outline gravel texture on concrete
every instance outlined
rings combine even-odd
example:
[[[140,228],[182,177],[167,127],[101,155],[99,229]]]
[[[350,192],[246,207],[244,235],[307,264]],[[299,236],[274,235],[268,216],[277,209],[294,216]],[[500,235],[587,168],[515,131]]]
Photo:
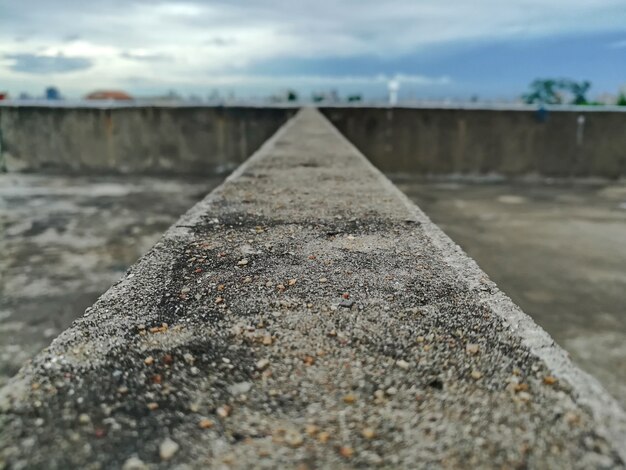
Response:
[[[306,108],[287,124],[221,186],[182,217],[126,275],[0,391],[0,466],[11,468],[358,468],[624,468],[626,438],[624,413],[595,380],[576,368],[552,339],[511,303],[475,265],[316,111]]]

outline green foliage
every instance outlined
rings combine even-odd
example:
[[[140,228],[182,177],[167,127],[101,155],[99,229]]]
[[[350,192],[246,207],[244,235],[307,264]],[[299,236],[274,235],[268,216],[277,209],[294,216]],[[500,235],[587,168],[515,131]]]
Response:
[[[361,102],[362,100],[362,95],[358,94],[353,94],[355,95],[350,95],[347,97],[347,101],[350,102]]]
[[[586,97],[587,93],[591,87],[591,83],[588,81],[577,82],[569,79],[535,79],[530,86],[530,92],[522,96],[523,100],[529,104],[562,104],[567,94],[571,95],[571,99],[570,104],[580,105],[584,105],[589,103]]]
[[[622,93],[621,92],[616,103],[619,106],[626,106],[626,94]]]
[[[289,102],[293,102],[298,101],[298,95],[296,91],[289,89],[291,90],[287,90],[287,95],[286,93],[287,101]]]
[[[561,104],[561,98],[558,92],[558,81],[551,79],[535,79],[530,86],[530,92],[522,96],[523,100],[528,104]]]
[[[580,83],[573,81],[568,81],[564,83],[565,88],[569,89],[569,91],[573,94],[574,98],[571,104],[583,105],[588,103],[586,95],[592,84],[588,81],[584,81]]]

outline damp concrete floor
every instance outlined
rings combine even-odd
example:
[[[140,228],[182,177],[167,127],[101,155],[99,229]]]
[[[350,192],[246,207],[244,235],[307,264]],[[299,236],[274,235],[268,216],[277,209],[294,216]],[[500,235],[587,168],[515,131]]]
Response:
[[[127,268],[152,246],[176,219],[220,182],[219,178],[190,180],[135,177],[79,177],[14,174],[0,174],[0,386],[16,373],[20,366],[47,345],[107,289],[123,275]]]
[[[437,224],[468,253],[502,290],[568,351],[577,364],[600,380],[611,394],[626,407],[626,184],[589,182],[568,183],[489,183],[438,181],[420,181],[404,178],[394,178],[397,185]]]

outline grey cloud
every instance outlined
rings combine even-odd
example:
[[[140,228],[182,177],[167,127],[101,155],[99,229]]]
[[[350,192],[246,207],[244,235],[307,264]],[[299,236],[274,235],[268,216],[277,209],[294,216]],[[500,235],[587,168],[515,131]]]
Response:
[[[5,58],[15,61],[10,67],[14,71],[35,74],[64,73],[80,70],[89,69],[92,65],[92,61],[84,57],[66,57],[62,55],[52,56],[46,56],[40,55],[23,53],[25,54],[6,54]]]
[[[64,42],[73,42],[78,40],[81,39],[81,35],[79,34],[68,34],[70,35],[66,35],[63,39]]]
[[[299,2],[285,2],[281,0],[196,0],[101,0],[94,2],[79,0],[21,0],[4,3],[0,20],[0,30],[11,31],[13,35],[24,34],[26,30],[34,31],[45,41],[51,34],[65,36],[73,32],[92,42],[127,47],[145,47],[149,31],[131,27],[138,9],[156,9],[168,5],[208,7],[193,15],[170,15],[164,21],[164,29],[174,30],[177,26],[193,28],[197,31],[221,28],[262,27],[315,41],[331,36],[349,37],[356,42],[386,50],[405,43],[407,49],[425,42],[433,35],[438,41],[471,39],[478,34],[485,36],[506,34],[511,23],[525,24],[531,20],[537,23],[536,28],[575,30],[579,25],[571,18],[589,18],[584,27],[606,30],[626,20],[626,11],[618,5],[624,0],[600,0],[590,3],[583,0],[574,0],[570,5],[572,12],[559,17],[559,24],[554,26],[550,12],[563,10],[559,0],[514,0],[510,2],[495,2],[491,0],[475,0],[476,6],[469,6],[465,0],[455,0],[443,4],[437,0],[394,0],[387,2],[368,0],[307,0]],[[534,20],[534,7],[546,3],[546,11],[540,20]],[[231,43],[229,38],[216,38],[208,41],[206,45],[223,46]],[[334,51],[331,40],[328,47],[330,54]],[[522,15],[519,8],[525,6]],[[184,42],[184,30],[180,39]]]
[[[176,48],[195,47],[200,44],[216,49],[247,44],[257,31],[271,36],[267,48],[257,48],[250,57],[241,57],[241,63],[270,58],[290,58],[299,51],[306,57],[345,57],[351,55],[402,55],[432,45],[520,35],[517,28],[532,23],[535,36],[585,30],[614,30],[626,23],[626,11],[621,4],[625,0],[572,0],[567,10],[562,9],[562,0],[513,0],[509,2],[486,0],[441,2],[437,0],[392,0],[388,2],[377,0],[306,0],[298,2],[275,0],[107,0],[91,1],[77,0],[13,0],[2,5],[0,19],[0,42],[7,41],[3,36],[29,38],[29,43],[45,45],[48,51],[62,41],[78,35],[84,42],[121,51],[145,50],[146,54],[120,52],[125,59],[146,62],[168,60],[156,52],[161,48],[176,56]],[[78,69],[88,67],[87,58],[81,60],[31,57],[15,57],[14,70],[29,68],[41,69],[45,67]],[[273,42],[282,40],[285,45],[295,44],[293,48],[275,46]],[[236,53],[245,55],[242,47]]]
[[[237,41],[233,38],[214,37],[204,42],[206,43],[203,44],[221,47],[223,47],[236,44]]]
[[[127,59],[145,62],[172,61],[170,60],[174,59],[169,55],[156,53],[152,54],[138,54],[127,51],[120,53],[120,57]]]

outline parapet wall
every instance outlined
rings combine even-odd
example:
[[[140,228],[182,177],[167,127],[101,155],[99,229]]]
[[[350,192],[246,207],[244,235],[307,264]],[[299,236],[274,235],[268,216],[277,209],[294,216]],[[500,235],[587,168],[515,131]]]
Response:
[[[575,107],[563,110],[548,110],[544,112],[528,109],[457,109],[358,107],[330,107],[321,109],[328,119],[384,173],[416,173],[426,175],[450,174],[481,175],[496,173],[510,178],[532,174],[553,177],[597,177],[616,178],[626,176],[626,112],[615,110],[597,110],[592,107]]]
[[[5,168],[11,171],[52,171],[84,173],[171,174],[212,174],[231,170],[247,158],[295,112],[293,108],[246,107],[102,107],[0,106],[0,144]]]
[[[359,106],[320,108],[326,117],[384,173],[415,173],[425,175],[477,175],[498,174],[508,177],[531,175],[554,177],[597,177],[616,178],[626,176],[626,112],[597,110],[588,107],[540,112],[530,109],[494,109],[392,108]],[[231,170],[242,162],[297,110],[289,107],[155,107],[143,106],[95,108],[91,107],[0,106],[0,165],[11,171],[55,171],[85,173],[174,174],[209,174]]]

